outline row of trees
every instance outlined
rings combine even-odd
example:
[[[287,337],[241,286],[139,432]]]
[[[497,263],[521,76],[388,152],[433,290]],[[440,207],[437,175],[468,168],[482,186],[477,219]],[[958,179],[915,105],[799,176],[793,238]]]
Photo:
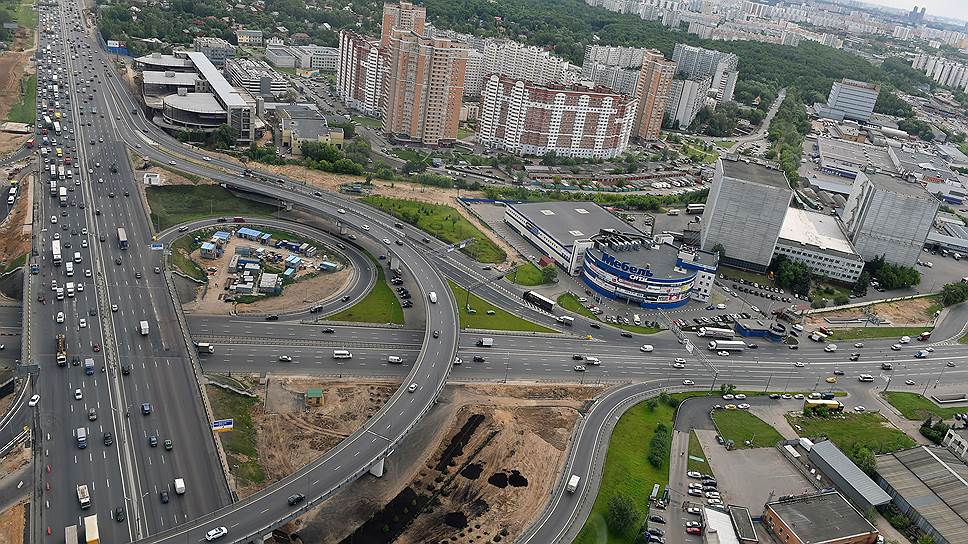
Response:
[[[679,206],[694,203],[704,203],[708,195],[708,189],[677,195],[652,195],[609,193],[588,193],[577,191],[533,191],[520,187],[501,187],[489,186],[484,188],[485,195],[490,199],[507,200],[536,201],[552,200],[561,201],[580,201],[591,200],[603,206],[615,206],[630,210],[647,211],[655,211],[663,208]]]
[[[884,257],[879,256],[866,263],[864,270],[870,274],[870,276],[876,278],[880,286],[888,290],[910,288],[920,283],[921,277],[919,272],[912,267],[894,264],[885,262]]]
[[[800,177],[798,172],[801,162],[803,140],[809,129],[810,125],[804,106],[804,96],[799,88],[790,88],[771,123],[768,136],[771,144],[767,157],[777,161],[786,175],[792,187],[797,187]]]

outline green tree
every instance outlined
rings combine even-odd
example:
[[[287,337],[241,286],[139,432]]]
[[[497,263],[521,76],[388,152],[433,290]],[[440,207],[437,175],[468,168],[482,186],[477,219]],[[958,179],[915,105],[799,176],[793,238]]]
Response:
[[[724,246],[720,243],[716,243],[712,248],[712,253],[717,253],[719,260],[725,259],[726,255]]]
[[[627,496],[623,494],[616,494],[609,498],[607,505],[606,520],[609,529],[617,533],[623,533],[630,527],[636,525],[640,515],[633,501]]]
[[[961,282],[950,283],[943,286],[941,296],[941,301],[944,306],[949,306],[963,302],[968,299],[968,284]]]
[[[213,134],[213,143],[217,149],[224,149],[231,148],[235,146],[239,137],[239,132],[236,128],[226,124],[221,124]]]
[[[543,283],[552,283],[556,279],[558,274],[558,270],[557,266],[553,264],[549,264],[541,269]]]
[[[847,455],[859,468],[869,475],[873,476],[876,471],[876,458],[872,450],[865,446],[859,446],[854,447]]]

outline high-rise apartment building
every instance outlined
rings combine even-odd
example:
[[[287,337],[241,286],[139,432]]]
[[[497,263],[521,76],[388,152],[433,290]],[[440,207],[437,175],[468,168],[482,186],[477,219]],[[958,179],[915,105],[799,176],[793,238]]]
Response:
[[[718,244],[723,246],[725,254],[720,263],[757,271],[765,271],[772,259],[793,193],[785,174],[778,168],[744,161],[725,158],[718,160],[701,223],[701,249],[709,251]]]
[[[710,88],[711,79],[707,77],[702,78],[673,79],[666,107],[666,112],[669,116],[669,122],[683,129],[689,126],[706,103]]]
[[[641,48],[587,45],[585,49],[581,75],[583,81],[591,81],[598,85],[602,85],[622,94],[633,95],[636,86],[643,61],[649,50]]]
[[[385,49],[389,46],[390,39],[390,35],[393,30],[412,31],[421,36],[425,35],[426,13],[426,8],[423,6],[419,6],[406,2],[401,2],[397,4],[384,4],[381,37],[381,47]]]
[[[843,113],[843,118],[858,121],[865,122],[869,120],[874,108],[880,89],[879,85],[844,78],[841,82],[834,82],[828,98],[827,108],[836,114]]]
[[[576,86],[546,86],[519,79],[492,75],[487,78],[481,103],[478,140],[484,146],[521,155],[543,155],[552,151],[559,156],[607,159],[620,155],[627,147],[634,126],[636,102],[634,98],[601,87],[591,88]]]
[[[369,40],[352,31],[343,30],[340,34],[336,75],[336,86],[338,96],[346,105],[367,115],[382,118],[382,105],[385,77],[385,58],[380,54],[379,41]]]
[[[577,69],[573,68],[566,60],[553,55],[548,51],[534,46],[530,46],[510,40],[489,39],[485,41],[483,50],[484,58],[483,75],[498,74],[514,79],[523,79],[540,85],[553,84],[567,84],[574,83],[574,79],[577,75]]]
[[[732,101],[738,74],[738,58],[735,54],[701,48],[679,43],[674,47],[673,59],[677,67],[677,73],[690,78],[701,79],[707,77],[711,78],[711,88],[716,91],[717,103]]]
[[[467,62],[465,72],[464,96],[471,97],[479,97],[482,93],[484,82],[484,54],[479,50],[469,48]]]
[[[676,67],[675,63],[664,58],[661,52],[652,49],[644,55],[635,94],[638,101],[635,126],[635,133],[640,139],[649,141],[658,139]]]
[[[854,182],[851,193],[841,214],[848,236],[859,254],[867,261],[882,255],[887,262],[913,267],[918,258],[935,219],[940,203],[936,197],[929,193],[918,183],[912,183],[881,173],[859,172]]]
[[[387,79],[384,103],[384,131],[393,139],[416,142],[433,147],[456,142],[468,52],[465,45],[445,38],[428,38],[411,31],[394,30],[390,34],[387,52]]]

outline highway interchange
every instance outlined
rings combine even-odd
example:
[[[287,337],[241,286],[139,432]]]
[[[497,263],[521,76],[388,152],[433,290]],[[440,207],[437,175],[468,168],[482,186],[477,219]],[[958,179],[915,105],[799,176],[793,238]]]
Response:
[[[265,181],[241,175],[240,165],[216,159],[204,162],[202,153],[177,142],[149,124],[117,78],[74,3],[41,12],[41,49],[51,48],[39,61],[39,85],[46,86],[50,71],[57,69],[64,92],[39,91],[38,102],[60,100],[64,135],[59,144],[76,161],[79,177],[58,182],[71,190],[65,207],[47,192],[46,177],[34,185],[34,249],[40,273],[28,276],[24,302],[24,361],[38,366],[30,389],[42,399],[32,415],[21,398],[3,421],[2,438],[33,422],[36,442],[38,521],[32,540],[59,542],[65,526],[97,512],[103,541],[199,541],[212,526],[228,526],[227,542],[251,540],[333,494],[378,463],[429,408],[447,380],[629,383],[607,391],[580,423],[563,474],[600,472],[610,422],[635,399],[690,378],[701,388],[727,382],[776,390],[806,390],[826,385],[822,379],[843,368],[851,380],[861,371],[878,375],[881,362],[895,362],[892,389],[912,378],[920,389],[944,373],[944,379],[964,383],[968,353],[962,346],[938,344],[931,358],[914,360],[911,349],[892,353],[889,340],[867,341],[860,362],[848,363],[844,352],[829,354],[810,341],[797,351],[767,344],[738,356],[711,359],[715,371],[697,360],[670,334],[624,339],[615,328],[592,329],[584,318],[560,335],[486,334],[496,338],[493,349],[474,346],[481,333],[459,333],[456,309],[444,276],[462,285],[475,285],[488,277],[473,261],[409,227],[396,228],[392,218],[337,195],[321,194],[294,180]],[[128,152],[262,196],[273,198],[348,229],[378,246],[381,238],[400,238],[406,243],[390,250],[404,263],[404,275],[425,301],[431,291],[442,297],[438,304],[424,304],[422,329],[333,325],[333,334],[321,333],[323,325],[302,323],[311,316],[298,312],[279,322],[191,315],[183,325],[161,251],[152,251],[153,229],[128,159]],[[197,362],[207,371],[260,372],[395,378],[404,385],[378,414],[330,452],[288,478],[243,501],[232,503],[197,382]],[[529,542],[557,542],[582,520],[596,485],[591,477],[580,493],[567,494],[557,485],[545,513],[522,539]],[[474,293],[548,327],[558,327],[552,316],[524,304],[515,288],[497,282],[479,286]],[[355,282],[348,301],[332,301],[325,314],[361,299],[374,281],[371,267]],[[65,334],[69,364],[62,368],[55,364],[55,334]],[[86,289],[57,302],[51,281],[61,286],[72,280]],[[596,355],[603,365],[575,373],[574,354]],[[74,488],[83,483],[92,488],[92,509],[80,510]],[[197,361],[189,340],[215,342],[217,351]],[[64,265],[54,266],[50,249],[55,233],[64,245]],[[336,364],[329,349],[351,348],[355,358]],[[148,436],[174,440],[172,452],[148,445]],[[94,375],[70,363],[74,357],[95,359]],[[86,450],[74,446],[78,427],[87,427],[90,437]],[[965,321],[963,310],[949,316],[952,338]],[[64,269],[76,250],[82,255],[70,280]],[[172,480],[185,477],[189,491],[175,497]],[[284,499],[294,493],[304,493],[308,500],[293,508]],[[125,227],[130,247],[119,248],[117,227]],[[148,320],[151,332],[143,337],[136,328],[139,321]],[[688,358],[686,369],[671,368],[675,357]],[[386,363],[389,354],[403,355],[403,365]],[[117,507],[127,514],[125,522],[112,521]],[[158,238],[169,243],[178,233],[169,229]],[[361,253],[351,249],[347,253],[359,267]],[[655,345],[651,354],[638,351],[644,342]],[[142,415],[140,405],[151,402],[151,415]],[[112,446],[102,444],[106,431],[115,438]],[[170,492],[171,503],[160,502],[161,491]],[[292,363],[278,362],[280,354],[292,355]],[[193,229],[212,225],[210,221],[187,225]],[[358,228],[364,221],[373,227],[367,233]],[[66,315],[63,324],[54,319],[61,310]],[[796,360],[808,362],[804,369],[792,366]],[[451,366],[455,353],[465,362]],[[944,371],[946,360],[957,365]]]

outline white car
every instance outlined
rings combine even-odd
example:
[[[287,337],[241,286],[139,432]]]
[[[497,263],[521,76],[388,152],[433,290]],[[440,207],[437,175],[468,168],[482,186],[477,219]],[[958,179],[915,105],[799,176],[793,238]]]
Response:
[[[915,382],[916,381],[908,379],[910,380],[906,380],[905,383],[906,385],[911,386],[915,385]]]
[[[384,244],[389,245],[391,244],[391,241],[389,239],[385,238],[382,240]]]
[[[806,366],[806,364],[801,361],[796,361],[794,364],[795,367],[801,368]]]
[[[757,306],[753,305],[752,307],[751,305],[751,311],[759,313],[760,311],[760,310]]]
[[[583,365],[575,365],[574,368],[574,370],[578,372],[582,372],[586,371],[586,367]]]
[[[827,352],[834,352],[838,349],[836,344],[829,344],[825,346],[824,351]]]
[[[693,380],[685,379],[682,381],[682,385],[686,386],[690,386],[695,385],[695,382]]]
[[[56,313],[56,317],[55,319],[57,323],[64,323],[65,319],[65,315],[63,311]]]
[[[686,362],[687,361],[683,358],[675,358],[674,361],[676,363],[685,364]]]
[[[647,345],[643,345],[640,347],[640,351],[645,352],[652,352],[655,348],[651,345],[645,344]]]
[[[280,355],[278,358],[279,361],[286,362],[290,362],[292,361],[292,357],[288,355]]]
[[[722,397],[723,400],[734,400],[735,396],[732,394],[724,394]]]
[[[74,396],[75,400],[82,400],[83,398],[83,394],[81,389],[77,388],[74,393]]]
[[[175,161],[171,160],[169,160],[168,163],[170,165],[175,165],[176,163]]]
[[[117,312],[119,308],[117,304],[112,304],[111,307],[111,311],[113,312]]]
[[[203,156],[203,160],[207,162],[211,161],[212,160],[211,157],[207,156]]]
[[[737,394],[733,396],[734,399],[739,400],[746,400],[746,395],[745,395],[742,393],[735,393]]]
[[[691,471],[687,472],[687,477],[695,479],[700,479],[702,476],[700,472],[694,471]]]
[[[78,283],[77,287],[77,291],[79,292],[83,292],[84,290],[84,284],[82,283]]]
[[[798,400],[802,400],[804,399],[804,395],[800,393],[798,393],[794,395],[794,399]]]
[[[90,269],[85,269],[84,275],[89,278],[92,277],[92,273]]]
[[[364,231],[368,231],[370,230],[370,226],[367,224],[363,224],[361,227],[362,230]]]
[[[685,368],[685,364],[678,362],[676,362],[672,364],[673,368],[675,368],[680,369]]]
[[[418,384],[416,383],[411,383],[409,387],[408,388],[408,392],[411,393],[415,392],[417,390],[418,386]]]
[[[338,208],[338,213],[341,214],[346,214],[346,210],[342,208],[340,208],[339,210]]]
[[[901,350],[903,346],[900,344],[894,344],[890,347],[893,351],[897,351]]]
[[[724,350],[722,350],[717,352],[717,355],[723,357],[729,356],[729,352]]]
[[[40,399],[40,395],[39,394],[35,394],[29,399],[28,404],[29,407],[34,407],[38,404]]]
[[[867,411],[866,410],[866,408],[864,406],[858,405],[853,408],[854,411],[859,413]]]
[[[51,224],[57,224],[58,220],[56,215],[52,215],[50,219]]]
[[[748,409],[750,408],[750,404],[744,403],[742,403],[737,405],[737,408],[742,409]]]
[[[854,344],[855,349],[856,348],[862,348],[864,347],[864,343],[862,342],[858,342]]]
[[[87,328],[87,322],[85,318],[81,318],[79,321],[79,328]]]
[[[87,248],[88,246],[89,245],[87,240],[85,238],[83,241],[82,239],[81,246],[83,248]]]
[[[456,355],[453,362],[454,365],[460,365],[462,364],[462,360],[460,357],[456,357]]]
[[[213,529],[207,532],[205,536],[205,541],[212,541],[217,539],[223,536],[228,533],[226,527],[222,526]]]

